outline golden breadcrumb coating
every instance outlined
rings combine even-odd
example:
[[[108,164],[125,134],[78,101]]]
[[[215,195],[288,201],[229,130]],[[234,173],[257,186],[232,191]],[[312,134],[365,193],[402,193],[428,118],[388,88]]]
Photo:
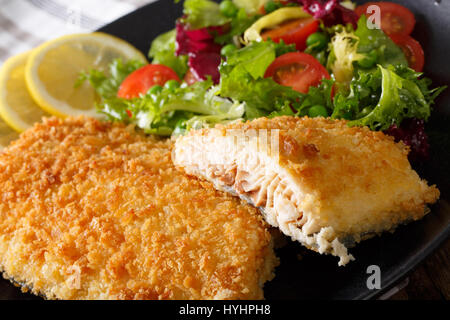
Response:
[[[133,128],[118,124],[104,123],[89,118],[71,118],[64,120],[50,118],[22,134],[20,139],[0,153],[0,268],[8,278],[48,298],[67,299],[263,299],[262,285],[273,277],[273,269],[278,263],[272,249],[271,238],[266,225],[252,207],[216,190],[209,184],[186,176],[174,168],[171,159],[172,142],[137,134]]]
[[[427,212],[427,205],[436,202],[439,197],[439,190],[434,186],[428,186],[411,167],[407,157],[409,149],[402,143],[395,143],[393,138],[380,132],[374,132],[365,127],[349,127],[346,121],[338,121],[322,118],[279,117],[274,119],[263,118],[244,123],[240,122],[192,132],[176,141],[174,161],[188,173],[211,180],[221,190],[231,190],[264,210],[265,219],[273,226],[280,227],[283,232],[309,247],[322,253],[329,252],[341,257],[341,265],[352,259],[342,244],[354,243],[385,231],[392,231],[398,224],[422,218]],[[261,151],[257,149],[263,139],[260,135],[261,129],[267,130],[269,144],[272,136],[277,135],[279,153]],[[238,132],[256,143],[247,143],[245,147],[229,148],[230,142]],[[219,158],[229,159],[226,165],[215,165],[214,161]],[[192,142],[199,137],[204,138],[201,143]]]

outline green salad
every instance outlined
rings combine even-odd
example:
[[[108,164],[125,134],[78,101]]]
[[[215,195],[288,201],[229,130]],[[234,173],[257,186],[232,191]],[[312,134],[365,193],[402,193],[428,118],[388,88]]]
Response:
[[[415,23],[414,15],[406,8],[397,5],[394,11],[388,2],[380,2],[382,12],[388,12],[392,20],[383,19],[378,27],[373,27],[366,6],[357,7],[349,1],[319,0],[268,1],[264,0],[236,1],[185,0],[183,15],[174,23],[174,27],[153,40],[148,54],[151,64],[145,65],[136,61],[115,61],[108,70],[92,70],[81,75],[80,82],[89,81],[99,95],[98,111],[108,116],[111,120],[134,124],[149,134],[167,136],[231,121],[250,120],[261,117],[293,116],[326,117],[349,120],[349,126],[364,126],[389,133],[421,152],[427,142],[414,139],[430,116],[434,100],[446,88],[431,88],[431,81],[423,77],[424,55],[421,44],[410,36]]]

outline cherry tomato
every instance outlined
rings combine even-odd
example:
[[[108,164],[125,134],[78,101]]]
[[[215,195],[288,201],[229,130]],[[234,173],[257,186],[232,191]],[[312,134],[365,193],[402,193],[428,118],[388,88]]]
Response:
[[[306,41],[309,36],[317,31],[319,27],[319,21],[313,18],[304,18],[285,23],[274,29],[263,32],[262,35],[263,40],[271,39],[275,42],[279,43],[282,39],[286,44],[296,44],[297,50],[302,51],[306,49]]]
[[[358,16],[365,14],[368,16],[371,14],[367,12],[368,7],[372,5],[379,6],[381,13],[381,27],[384,32],[389,35],[410,35],[414,28],[416,22],[414,14],[407,8],[398,4],[390,2],[370,2],[358,7],[357,7],[355,11]]]
[[[172,80],[180,81],[179,77],[172,69],[168,67],[163,65],[153,64],[149,64],[137,70],[131,74],[124,80],[119,89],[118,97],[128,99],[139,97],[140,94],[145,94],[151,88],[156,85],[163,86],[167,81]]]
[[[330,76],[326,68],[321,65],[318,60],[309,54],[298,52],[291,52],[283,55],[277,58],[269,67],[266,72],[265,77],[272,77],[274,81],[282,85],[291,87],[295,90],[302,93],[307,93],[310,86],[317,86],[321,84],[322,79],[330,79]]]
[[[400,47],[401,47],[408,61],[410,68],[414,69],[417,72],[422,72],[425,62],[424,52],[422,47],[419,42],[414,39],[410,36],[406,35],[391,35],[390,38]]]

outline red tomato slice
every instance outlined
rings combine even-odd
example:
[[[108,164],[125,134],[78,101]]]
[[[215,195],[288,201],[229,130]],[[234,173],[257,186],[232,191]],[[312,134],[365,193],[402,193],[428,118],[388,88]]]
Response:
[[[302,51],[306,49],[306,41],[309,36],[310,35],[318,30],[320,22],[312,18],[304,18],[285,23],[274,29],[262,33],[263,40],[271,39],[275,42],[279,43],[281,39],[287,44],[296,44],[297,50]]]
[[[410,68],[414,69],[417,72],[422,72],[425,62],[424,51],[422,47],[419,42],[414,39],[410,36],[406,35],[390,35],[390,38],[400,47],[401,47],[408,61]]]
[[[118,97],[128,99],[137,98],[140,94],[144,94],[151,88],[156,85],[160,85],[163,86],[167,81],[171,80],[175,80],[180,81],[179,77],[172,69],[168,67],[163,65],[153,64],[149,64],[137,70],[131,74],[124,80],[119,89]]]
[[[277,58],[269,67],[266,72],[265,77],[272,77],[274,81],[282,85],[291,87],[295,90],[302,93],[308,93],[309,87],[320,85],[322,79],[330,79],[330,76],[326,68],[321,65],[319,61],[309,54],[298,52],[291,52],[283,55]]]
[[[367,8],[372,5],[380,6],[381,16],[381,27],[384,32],[389,35],[407,35],[411,34],[414,28],[416,22],[414,14],[407,8],[398,4],[390,2],[370,2],[360,6],[358,6],[355,11],[358,16],[365,14],[368,16],[371,14],[367,13]]]

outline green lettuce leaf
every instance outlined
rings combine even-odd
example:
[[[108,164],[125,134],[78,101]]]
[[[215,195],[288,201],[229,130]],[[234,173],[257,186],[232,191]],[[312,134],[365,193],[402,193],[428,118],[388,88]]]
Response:
[[[243,69],[251,75],[255,79],[264,77],[265,72],[270,65],[276,58],[276,48],[274,42],[256,42],[251,45],[243,48],[243,49],[233,52],[229,57],[228,55],[226,64],[234,68]]]
[[[244,9],[240,9],[236,15],[236,16],[231,19],[230,24],[230,30],[226,33],[222,35],[215,37],[215,42],[223,45],[237,42],[237,37],[242,36],[247,29],[261,16],[257,15],[248,15]]]
[[[87,72],[82,72],[79,77],[75,85],[77,87],[88,80],[92,87],[94,88],[101,98],[110,98],[116,96],[120,86],[127,76],[138,69],[145,65],[143,62],[136,60],[132,60],[125,62],[119,59],[113,61],[109,68],[106,72],[94,69]]]
[[[184,12],[185,18],[183,18],[184,22],[188,24],[191,29],[197,29],[204,28],[212,26],[219,26],[229,22],[229,18],[226,17],[221,13],[219,4],[215,2],[208,0],[185,0],[184,5]]]
[[[302,100],[297,108],[297,115],[302,116],[308,115],[308,111],[311,107],[319,105],[323,106],[327,109],[329,114],[333,113],[334,108],[332,96],[333,87],[335,83],[333,80],[323,79],[321,83],[318,87],[310,87],[307,94],[303,96]]]
[[[243,8],[244,9],[250,14],[256,14],[262,6],[263,6],[268,2],[271,0],[233,0],[233,1],[239,8]]]
[[[149,56],[154,64],[161,64],[169,67],[173,69],[178,75],[182,79],[186,73],[188,69],[188,57],[184,55],[178,56],[178,58],[175,54],[176,48],[176,30],[174,29],[157,37],[152,44],[149,52]]]
[[[358,77],[351,82],[351,93],[347,96],[341,93],[337,94],[334,100],[334,109],[333,118],[344,118],[350,120],[349,126],[368,126],[373,130],[380,130],[384,131],[394,124],[400,126],[404,119],[409,118],[414,118],[428,120],[431,112],[431,107],[435,99],[445,88],[429,89],[430,81],[425,78],[420,78],[421,74],[401,65],[385,67],[379,65],[377,70],[368,72],[360,71]]]
[[[195,83],[191,86],[184,85],[174,90],[163,88],[162,91],[156,94],[147,94],[139,98],[131,99],[125,99],[115,98],[105,99],[99,106],[99,111],[107,116],[112,120],[134,123],[147,133],[168,136],[175,132],[180,133],[193,127],[197,128],[202,127],[211,126],[217,123],[227,121],[241,119],[244,114],[245,108],[244,104],[234,102],[217,96],[215,89],[211,88],[213,83],[209,80]]]
[[[354,34],[359,38],[358,53],[367,54],[374,50],[377,52],[377,59],[376,63],[386,68],[391,65],[395,66],[399,65],[408,66],[407,60],[401,48],[396,45],[382,30],[376,29],[369,29],[367,25],[367,17],[363,14],[358,22],[358,27]]]
[[[220,66],[221,80],[218,89],[219,96],[230,98],[237,101],[244,102],[246,106],[245,115],[245,119],[252,119],[265,116],[289,113],[291,105],[298,102],[302,95],[288,87],[282,86],[277,83],[270,78],[264,78],[264,74],[272,62],[276,59],[277,55],[296,50],[291,46],[287,46],[283,43],[277,44],[271,41],[253,42],[248,46],[231,54]]]

